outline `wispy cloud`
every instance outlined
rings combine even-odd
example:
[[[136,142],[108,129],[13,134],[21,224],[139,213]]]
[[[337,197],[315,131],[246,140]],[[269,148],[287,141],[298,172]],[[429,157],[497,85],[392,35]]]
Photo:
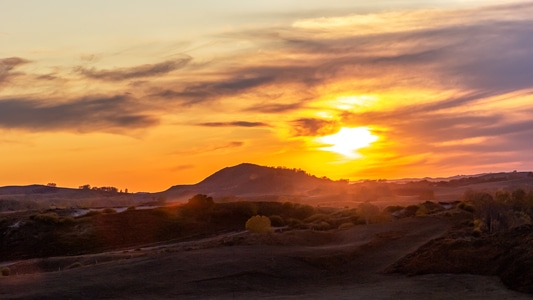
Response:
[[[232,121],[234,122],[208,122],[195,124],[199,126],[212,127],[268,127],[269,125],[265,123],[261,122],[238,121],[237,121]]]
[[[10,76],[13,76],[17,74],[12,71],[16,68],[16,67],[24,64],[29,63],[29,61],[25,59],[18,57],[9,57],[11,58],[6,58],[0,59],[0,86],[3,82],[7,81]]]
[[[230,141],[226,143],[215,144],[197,147],[181,150],[171,153],[169,154],[174,155],[191,155],[204,154],[212,152],[227,150],[237,148],[244,146],[245,143],[241,141]]]
[[[203,81],[182,85],[184,84],[177,84],[183,86],[181,90],[171,89],[165,89],[151,94],[151,96],[165,99],[168,101],[174,101],[183,105],[193,105],[211,101],[230,96],[238,95],[253,89],[273,82],[275,78],[274,76],[257,76],[249,77],[243,74],[230,78],[222,78],[217,81]]]
[[[176,60],[170,60],[155,64],[148,64],[127,68],[123,68],[98,70],[94,68],[76,67],[74,71],[84,76],[93,79],[112,81],[117,81],[147,77],[160,76],[185,67],[192,59],[190,56]]]

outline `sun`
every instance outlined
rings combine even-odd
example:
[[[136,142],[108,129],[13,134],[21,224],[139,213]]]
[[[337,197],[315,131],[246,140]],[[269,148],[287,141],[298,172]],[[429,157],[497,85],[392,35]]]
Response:
[[[355,158],[360,157],[360,154],[355,151],[367,147],[372,143],[379,139],[377,136],[372,134],[370,130],[366,127],[360,127],[354,128],[342,127],[338,132],[332,135],[317,138],[317,141],[328,146],[319,148],[321,150],[333,152],[340,154],[348,158]]]

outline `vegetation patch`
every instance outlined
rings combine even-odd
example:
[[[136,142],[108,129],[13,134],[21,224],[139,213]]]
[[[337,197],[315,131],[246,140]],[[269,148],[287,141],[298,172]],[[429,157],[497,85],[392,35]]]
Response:
[[[248,220],[245,225],[246,230],[256,233],[265,233],[272,232],[271,222],[269,218],[265,216],[261,216],[257,215]]]

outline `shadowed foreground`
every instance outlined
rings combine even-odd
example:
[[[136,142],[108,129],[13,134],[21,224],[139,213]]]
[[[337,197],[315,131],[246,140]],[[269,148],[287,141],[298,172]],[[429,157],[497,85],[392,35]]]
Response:
[[[390,299],[430,298],[435,299],[465,298],[474,299],[529,299],[530,296],[509,290],[502,285],[498,278],[469,275],[429,275],[410,277],[402,275],[386,275],[381,273],[384,269],[429,241],[446,233],[450,226],[446,221],[436,218],[408,218],[393,223],[354,227],[346,230],[319,232],[306,230],[262,235],[256,235],[245,233],[224,235],[199,241],[173,244],[159,247],[109,253],[116,255],[115,259],[105,262],[57,272],[38,273],[0,278],[0,298],[8,299],[126,298],[130,299],[201,298],[282,298]],[[81,261],[98,260],[101,254],[76,257]]]

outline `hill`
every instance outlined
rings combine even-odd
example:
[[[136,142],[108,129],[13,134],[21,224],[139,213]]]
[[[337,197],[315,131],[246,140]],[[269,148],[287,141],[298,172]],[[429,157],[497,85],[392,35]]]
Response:
[[[218,198],[235,196],[240,197],[281,196],[309,195],[314,193],[332,191],[346,185],[347,181],[333,181],[325,177],[321,178],[311,175],[300,169],[292,169],[277,167],[268,167],[247,163],[243,163],[238,165],[222,169],[216,172],[195,185],[176,185],[161,193],[171,200],[183,200],[195,194],[206,194]]]

